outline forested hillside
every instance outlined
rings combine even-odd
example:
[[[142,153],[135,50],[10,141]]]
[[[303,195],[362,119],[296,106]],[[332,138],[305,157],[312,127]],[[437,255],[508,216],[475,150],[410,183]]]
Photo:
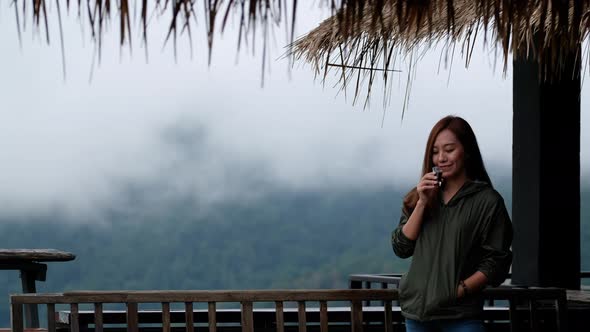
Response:
[[[55,292],[77,289],[233,289],[278,288],[332,288],[347,287],[347,276],[352,273],[377,273],[406,271],[408,262],[395,257],[390,247],[390,232],[398,222],[403,192],[392,188],[378,190],[350,191],[300,192],[275,191],[258,199],[249,201],[218,204],[200,211],[188,199],[162,204],[147,203],[139,199],[131,200],[127,209],[110,211],[108,222],[98,224],[81,221],[77,223],[59,221],[61,216],[55,215],[18,220],[1,220],[0,227],[2,248],[53,248],[74,252],[77,256],[75,261],[64,263],[49,263],[47,282],[38,283],[39,292]],[[5,295],[5,300],[0,302],[0,326],[8,326],[8,293],[20,292],[20,281],[16,271],[3,271],[0,275],[0,293]],[[582,198],[583,240],[582,245],[583,269],[590,270],[590,247],[590,191],[585,189]],[[503,194],[510,210],[509,185],[497,185],[498,190]]]

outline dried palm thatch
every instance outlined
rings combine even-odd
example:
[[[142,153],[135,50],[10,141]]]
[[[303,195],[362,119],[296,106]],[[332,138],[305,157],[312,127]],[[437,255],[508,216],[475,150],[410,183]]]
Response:
[[[492,38],[485,37],[486,42],[500,49],[506,62],[510,53],[517,57],[531,57],[538,60],[545,76],[550,77],[552,73],[559,73],[564,55],[577,51],[588,33],[590,25],[590,0],[339,0],[316,0],[320,4],[327,4],[332,10],[334,16],[304,38],[297,41],[291,54],[309,60],[319,69],[325,68],[332,54],[340,58],[340,65],[349,68],[358,67],[370,76],[378,68],[377,59],[385,61],[381,69],[386,76],[394,51],[409,54],[419,46],[443,41],[450,45],[461,43],[465,45],[468,63],[473,42],[479,30],[492,33]],[[204,21],[209,49],[213,48],[214,34],[223,32],[230,16],[237,15],[239,19],[238,49],[249,32],[254,36],[257,26],[262,28],[263,43],[265,49],[269,26],[284,23],[292,41],[298,0],[77,0],[73,6],[70,0],[65,0],[66,9],[76,5],[78,15],[88,17],[82,24],[89,25],[91,35],[100,53],[103,34],[108,24],[117,24],[121,43],[131,45],[134,13],[139,12],[138,24],[144,45],[148,41],[149,23],[151,16],[161,17],[171,13],[167,39],[172,38],[176,44],[177,34],[185,32],[190,36],[200,10]],[[19,16],[32,15],[34,23],[45,27],[47,41],[50,37],[48,26],[48,5],[52,0],[12,0],[19,29],[26,23]],[[61,6],[64,0],[53,0],[61,27]]]
[[[363,7],[349,7],[342,9],[306,35],[300,38],[291,45],[291,56],[311,63],[318,73],[323,73],[325,79],[331,68],[341,72],[339,83],[344,91],[353,82],[355,86],[355,100],[358,95],[361,80],[368,81],[367,100],[371,92],[371,87],[377,73],[382,73],[386,91],[390,74],[397,62],[395,57],[400,55],[411,58],[425,48],[438,44],[444,45],[447,54],[454,53],[455,45],[459,44],[467,66],[470,61],[474,45],[479,33],[483,38],[484,44],[500,51],[506,72],[509,56],[536,61],[539,65],[539,76],[548,81],[562,76],[579,74],[565,72],[565,60],[573,54],[580,56],[582,43],[588,35],[590,27],[590,0],[569,0],[454,0],[440,1],[382,0],[365,2]],[[408,90],[411,85],[412,74],[411,69],[408,73]]]
[[[475,3],[455,1],[453,22],[449,23],[447,14],[442,13],[438,8],[426,6],[421,10],[416,10],[413,15],[409,14],[411,8],[402,2],[388,1],[378,11],[367,4],[363,10],[343,9],[320,24],[317,28],[295,41],[291,46],[291,54],[297,60],[303,60],[310,63],[318,75],[323,75],[323,81],[331,70],[339,71],[340,75],[338,83],[345,94],[351,85],[354,90],[354,103],[360,94],[363,83],[367,85],[365,104],[367,106],[373,85],[378,75],[382,76],[386,96],[389,82],[401,59],[409,59],[410,67],[407,74],[407,86],[403,109],[405,110],[414,73],[412,68],[421,51],[439,42],[447,42],[446,55],[449,50],[454,51],[454,42],[465,38],[467,50],[472,52],[474,43],[472,42],[478,30],[478,22]],[[401,11],[408,14],[400,14],[398,4],[402,5]],[[446,13],[447,5],[443,4],[442,10]]]
[[[257,33],[262,35],[263,41],[263,73],[268,51],[267,44],[269,29],[288,20],[290,25],[284,25],[292,41],[296,14],[297,1],[283,0],[117,0],[10,0],[15,13],[19,41],[29,16],[37,28],[44,29],[46,41],[50,43],[50,21],[52,14],[56,15],[59,23],[59,32],[63,56],[65,51],[62,24],[63,4],[68,14],[73,6],[82,25],[89,31],[91,40],[94,44],[100,62],[104,34],[108,31],[119,32],[120,45],[132,47],[132,36],[140,35],[147,54],[148,35],[152,18],[161,19],[169,16],[168,31],[164,44],[172,39],[175,57],[176,55],[177,38],[184,33],[192,50],[192,36],[198,23],[206,30],[210,64],[215,34],[223,33],[229,21],[234,21],[237,15],[239,30],[237,45],[238,52],[243,43],[255,38]],[[64,72],[65,76],[65,54],[64,57]],[[56,8],[50,8],[54,3]]]

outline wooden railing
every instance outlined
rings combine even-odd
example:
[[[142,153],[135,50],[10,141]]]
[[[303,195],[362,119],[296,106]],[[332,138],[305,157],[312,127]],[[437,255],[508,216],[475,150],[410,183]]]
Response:
[[[50,294],[23,294],[11,296],[11,323],[13,332],[23,332],[23,305],[35,304],[47,306],[47,328],[49,332],[56,332],[56,304],[65,304],[70,306],[70,332],[80,332],[79,321],[79,304],[94,304],[94,332],[104,332],[103,304],[126,304],[126,329],[130,332],[139,332],[138,305],[144,303],[161,303],[161,327],[164,332],[171,332],[170,307],[171,303],[184,303],[186,332],[194,332],[194,320],[193,313],[194,303],[208,303],[208,332],[216,332],[218,327],[216,316],[218,303],[239,303],[241,307],[241,331],[246,332],[254,332],[253,307],[256,302],[274,302],[276,331],[284,332],[284,302],[296,302],[298,309],[298,332],[307,332],[306,306],[308,302],[319,303],[319,324],[321,332],[327,332],[329,324],[328,315],[328,302],[350,302],[350,323],[352,331],[359,332],[363,330],[363,313],[362,302],[367,300],[384,302],[383,318],[383,331],[392,332],[392,301],[398,300],[398,290],[261,290],[239,291],[119,291],[115,292],[97,291]]]
[[[567,317],[567,294],[565,289],[559,288],[554,288],[522,287],[507,285],[503,285],[495,288],[487,288],[482,291],[482,296],[486,301],[489,306],[494,306],[495,301],[504,301],[508,302],[508,306],[511,331],[516,331],[518,323],[524,319],[523,314],[519,315],[518,306],[524,307],[529,325],[530,331],[539,331],[539,304],[542,302],[550,302],[553,313],[555,324],[555,331],[567,331],[568,324]],[[397,289],[401,278],[401,274],[354,274],[349,276],[349,285],[351,289],[369,289],[379,287],[382,289]],[[366,300],[365,305],[371,305],[370,300]]]

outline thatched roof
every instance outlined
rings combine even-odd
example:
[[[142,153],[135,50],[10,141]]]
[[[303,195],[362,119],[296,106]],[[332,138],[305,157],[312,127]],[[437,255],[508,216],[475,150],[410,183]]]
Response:
[[[510,56],[535,60],[539,65],[539,74],[545,79],[552,79],[559,75],[573,75],[563,72],[565,58],[570,54],[581,54],[581,45],[588,35],[590,24],[590,0],[567,1],[477,0],[420,1],[398,0],[367,1],[363,7],[344,8],[292,44],[291,54],[296,58],[310,62],[317,71],[325,75],[332,69],[340,71],[340,83],[343,89],[355,82],[355,98],[359,92],[359,84],[363,79],[368,85],[367,95],[371,94],[371,85],[377,75],[382,75],[387,87],[391,71],[400,64],[396,61],[398,55],[416,60],[415,54],[436,44],[445,46],[447,54],[453,54],[457,45],[468,66],[476,39],[481,38],[486,45],[500,51],[505,71]],[[408,72],[408,79],[410,83],[412,73]]]
[[[428,46],[435,42],[443,42],[450,47],[460,43],[468,62],[473,42],[478,33],[488,44],[501,50],[505,62],[510,53],[517,57],[531,56],[539,60],[541,67],[549,73],[558,72],[563,55],[579,49],[590,28],[590,0],[340,0],[320,0],[317,5],[328,4],[335,15],[294,44],[291,54],[309,61],[319,70],[325,69],[327,64],[335,61],[347,68],[391,69],[392,55],[396,53],[409,54],[421,46]],[[146,44],[150,21],[153,16],[170,20],[168,38],[176,40],[177,34],[186,33],[190,36],[193,27],[197,22],[206,28],[209,48],[213,47],[214,36],[223,31],[230,17],[238,17],[240,31],[237,48],[243,39],[273,25],[284,24],[292,37],[297,15],[303,15],[297,12],[298,0],[120,0],[32,0],[12,0],[19,27],[26,25],[23,16],[32,15],[34,23],[45,28],[49,42],[48,16],[55,16],[61,21],[62,14],[73,6],[79,16],[86,16],[88,20],[81,20],[81,24],[88,25],[92,39],[100,49],[101,42],[108,25],[116,25],[121,44],[132,44],[131,36],[141,35]],[[264,43],[268,33],[263,33]]]

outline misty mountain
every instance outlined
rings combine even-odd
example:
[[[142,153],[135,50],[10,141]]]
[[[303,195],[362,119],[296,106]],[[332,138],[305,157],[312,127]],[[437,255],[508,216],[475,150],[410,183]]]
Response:
[[[406,192],[390,187],[365,190],[302,191],[268,190],[269,194],[246,200],[218,202],[204,209],[188,197],[158,203],[147,197],[144,190],[129,190],[123,204],[127,208],[113,208],[107,211],[108,222],[96,223],[63,221],[58,214],[22,219],[0,220],[3,248],[53,248],[76,253],[76,261],[61,263],[49,263],[47,282],[38,283],[38,292],[57,292],[86,289],[104,290],[175,289],[254,289],[279,288],[346,288],[348,274],[400,272],[407,270],[409,261],[396,258],[390,247],[390,233],[399,221],[401,199]],[[582,228],[583,269],[590,270],[590,258],[587,247],[590,242],[590,187],[583,191]],[[0,293],[5,294],[21,292],[17,271],[4,271],[0,275]],[[0,301],[0,326],[8,326],[8,300]],[[510,210],[509,184],[496,184],[496,188],[503,194]]]

